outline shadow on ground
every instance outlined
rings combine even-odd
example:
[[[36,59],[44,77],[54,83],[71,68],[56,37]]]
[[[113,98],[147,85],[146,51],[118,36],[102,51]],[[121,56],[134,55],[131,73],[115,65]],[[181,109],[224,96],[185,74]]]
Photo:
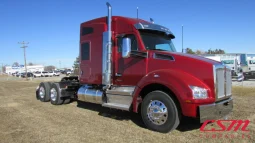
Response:
[[[98,115],[108,118],[114,119],[117,120],[130,120],[136,124],[137,125],[143,128],[146,128],[142,121],[142,119],[139,115],[139,114],[131,112],[130,112],[114,109],[109,108],[105,107],[100,106],[102,105],[90,103],[85,102],[77,101],[77,107],[94,111],[98,112]]]
[[[120,110],[107,108],[97,104],[89,103],[85,102],[77,101],[77,107],[94,111],[98,112],[98,115],[108,118],[114,119],[117,120],[130,120],[134,123],[142,128],[146,129],[146,126],[145,126],[139,113],[135,113],[131,112],[123,111]],[[178,126],[177,130],[182,132],[189,131],[193,130],[198,129],[202,126],[201,125],[198,120],[190,118],[186,118],[186,117],[181,120],[181,124]]]
[[[177,128],[177,130],[182,132],[194,130],[199,129],[202,125],[198,119],[191,118],[187,117],[183,117],[180,124]]]

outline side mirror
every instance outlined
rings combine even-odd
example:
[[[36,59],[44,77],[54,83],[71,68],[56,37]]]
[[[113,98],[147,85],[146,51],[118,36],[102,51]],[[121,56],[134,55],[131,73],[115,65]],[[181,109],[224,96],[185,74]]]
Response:
[[[131,49],[131,39],[126,37],[127,38],[123,38],[122,41],[122,56],[123,58],[127,58],[130,57]]]

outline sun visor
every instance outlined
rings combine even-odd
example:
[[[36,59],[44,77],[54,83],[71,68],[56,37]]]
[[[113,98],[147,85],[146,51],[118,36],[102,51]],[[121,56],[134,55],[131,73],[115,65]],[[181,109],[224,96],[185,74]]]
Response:
[[[173,33],[167,28],[163,26],[151,23],[143,23],[139,22],[139,23],[134,24],[134,27],[137,29],[151,30],[155,31],[159,31],[164,33],[170,37],[172,39],[176,38],[175,37]]]

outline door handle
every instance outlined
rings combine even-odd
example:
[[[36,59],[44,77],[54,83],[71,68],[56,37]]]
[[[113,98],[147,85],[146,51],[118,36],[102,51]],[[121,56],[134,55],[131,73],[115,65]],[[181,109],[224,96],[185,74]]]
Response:
[[[123,75],[119,73],[115,73],[115,76],[119,77]]]

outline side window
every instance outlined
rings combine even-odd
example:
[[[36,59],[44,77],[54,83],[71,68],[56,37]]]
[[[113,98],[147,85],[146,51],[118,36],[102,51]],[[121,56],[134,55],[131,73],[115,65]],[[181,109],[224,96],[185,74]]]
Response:
[[[250,64],[255,64],[255,60],[250,60]]]
[[[88,43],[83,43],[81,46],[81,60],[89,60],[90,58],[90,44]]]
[[[125,37],[129,37],[131,40],[131,50],[133,51],[137,51],[138,49],[138,45],[135,35],[131,34],[129,35],[125,35]],[[117,39],[118,51],[119,52],[123,51],[122,50],[122,37],[121,37]]]
[[[91,27],[83,27],[82,30],[81,34],[82,36],[87,35],[93,33],[93,30],[95,30]]]

